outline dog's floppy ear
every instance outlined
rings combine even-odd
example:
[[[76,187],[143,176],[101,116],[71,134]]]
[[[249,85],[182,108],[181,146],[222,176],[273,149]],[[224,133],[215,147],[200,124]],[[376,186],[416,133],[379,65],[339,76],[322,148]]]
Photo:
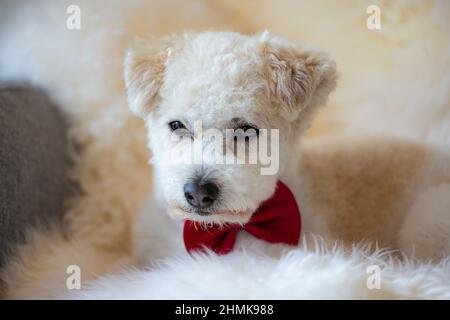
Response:
[[[176,41],[174,37],[169,38],[155,39],[145,44],[142,41],[135,44],[135,46],[127,51],[124,63],[124,75],[129,107],[134,114],[144,118],[159,104],[160,98],[159,93],[165,77],[166,67]]]
[[[266,39],[271,36],[265,33],[266,40],[264,41],[263,50],[267,59],[269,83],[269,89],[271,97],[283,110],[283,114],[291,121],[295,120],[301,112],[310,113],[317,107],[325,104],[329,94],[335,87],[337,79],[335,63],[324,54],[318,51],[310,50],[305,50],[291,45],[278,38]]]

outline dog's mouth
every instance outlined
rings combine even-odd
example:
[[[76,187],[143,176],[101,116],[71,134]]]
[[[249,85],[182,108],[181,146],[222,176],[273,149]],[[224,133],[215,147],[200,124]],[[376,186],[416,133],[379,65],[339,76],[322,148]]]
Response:
[[[218,209],[204,210],[195,209],[188,207],[177,206],[176,209],[184,211],[189,214],[194,214],[202,216],[221,215],[230,214],[236,216],[243,215],[247,213],[249,211],[243,211],[235,210],[237,211],[229,210],[222,210]]]
[[[169,214],[175,218],[179,219],[210,223],[217,223],[221,224],[228,223],[235,223],[242,224],[246,223],[249,219],[254,210],[228,210],[222,209],[200,210],[182,206],[174,206],[172,210],[169,210]]]
[[[204,211],[193,209],[187,208],[183,208],[179,207],[179,209],[185,211],[190,214],[196,214],[202,216],[207,216],[215,214],[220,214],[220,212],[212,211]]]

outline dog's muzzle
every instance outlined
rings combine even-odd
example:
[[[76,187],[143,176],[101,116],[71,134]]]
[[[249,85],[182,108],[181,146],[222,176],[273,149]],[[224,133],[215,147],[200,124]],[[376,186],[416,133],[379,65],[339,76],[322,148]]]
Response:
[[[218,198],[219,194],[219,187],[214,183],[210,181],[194,180],[189,180],[184,186],[184,195],[187,201],[193,208],[198,209],[206,209],[211,207],[215,203]]]

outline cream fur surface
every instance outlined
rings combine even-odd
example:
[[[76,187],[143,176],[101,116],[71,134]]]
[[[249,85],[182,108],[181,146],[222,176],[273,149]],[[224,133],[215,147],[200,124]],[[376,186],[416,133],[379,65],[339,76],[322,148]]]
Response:
[[[365,8],[374,1],[345,1],[341,3],[325,1],[172,1],[152,1],[108,2],[107,6],[101,1],[81,2],[82,30],[69,32],[65,27],[67,1],[46,1],[32,5],[19,2],[0,12],[0,75],[2,79],[17,79],[29,81],[48,90],[71,119],[70,137],[79,147],[74,152],[75,166],[71,174],[83,192],[69,203],[67,223],[72,241],[58,235],[39,234],[33,237],[3,273],[9,288],[6,296],[12,298],[359,298],[449,298],[450,281],[448,262],[438,264],[398,263],[379,253],[370,254],[364,249],[355,249],[351,254],[339,248],[330,251],[311,248],[312,252],[302,249],[295,250],[278,260],[263,256],[264,249],[234,253],[225,257],[174,257],[149,270],[128,270],[116,275],[107,275],[134,263],[126,258],[131,249],[131,224],[150,185],[145,129],[140,121],[132,117],[128,110],[122,78],[122,63],[125,50],[136,36],[157,35],[188,30],[236,30],[253,33],[267,28],[297,43],[304,43],[326,49],[336,60],[341,78],[339,86],[313,126],[307,139],[320,152],[356,139],[365,145],[367,136],[382,134],[388,137],[381,141],[381,156],[399,137],[445,154],[450,147],[450,56],[448,35],[450,31],[450,4],[446,1],[381,1],[383,30],[370,32],[365,26]],[[423,211],[433,207],[433,216],[448,217],[449,184],[430,178],[428,183],[417,182],[414,193],[419,194],[409,216],[414,220],[404,224],[401,236],[422,224],[433,224],[433,220],[425,220]],[[68,292],[64,289],[67,265],[79,264],[84,272],[83,292]],[[368,291],[366,285],[368,261],[383,267],[382,290]],[[449,163],[439,158],[419,163],[425,179],[446,171]],[[242,282],[238,290],[229,283]],[[210,271],[211,278],[205,277],[205,267]],[[443,234],[450,230],[441,224]],[[400,242],[410,243],[407,235]],[[90,283],[97,276],[108,276]]]
[[[424,298],[435,299],[450,299],[450,286],[448,282],[449,264],[447,259],[438,265],[407,263],[389,259],[389,254],[382,251],[371,254],[369,249],[364,247],[355,247],[347,254],[337,247],[328,251],[320,247],[321,242],[317,240],[316,246],[306,247],[290,251],[278,260],[263,254],[263,248],[258,253],[243,249],[222,257],[214,257],[203,255],[191,257],[187,255],[164,260],[150,270],[134,270],[122,272],[93,281],[85,290],[68,295],[70,298],[81,299],[300,299],[420,299]],[[371,265],[379,265],[381,270],[381,278],[380,289],[368,290],[367,283]]]

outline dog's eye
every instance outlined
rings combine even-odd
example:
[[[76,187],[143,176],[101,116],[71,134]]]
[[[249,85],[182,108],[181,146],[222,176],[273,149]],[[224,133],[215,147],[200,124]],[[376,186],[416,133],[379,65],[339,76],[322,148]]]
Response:
[[[186,129],[185,125],[180,121],[173,121],[169,123],[169,126],[172,131],[173,131],[180,129]]]
[[[240,139],[244,139],[245,143],[250,141],[250,139],[257,138],[259,137],[259,129],[251,125],[247,124],[245,124],[235,129],[234,134],[234,141],[237,142],[239,138]]]
[[[237,129],[241,129],[244,133],[253,133],[250,131],[253,131],[258,137],[259,135],[259,129],[251,125],[245,125],[241,126]]]

